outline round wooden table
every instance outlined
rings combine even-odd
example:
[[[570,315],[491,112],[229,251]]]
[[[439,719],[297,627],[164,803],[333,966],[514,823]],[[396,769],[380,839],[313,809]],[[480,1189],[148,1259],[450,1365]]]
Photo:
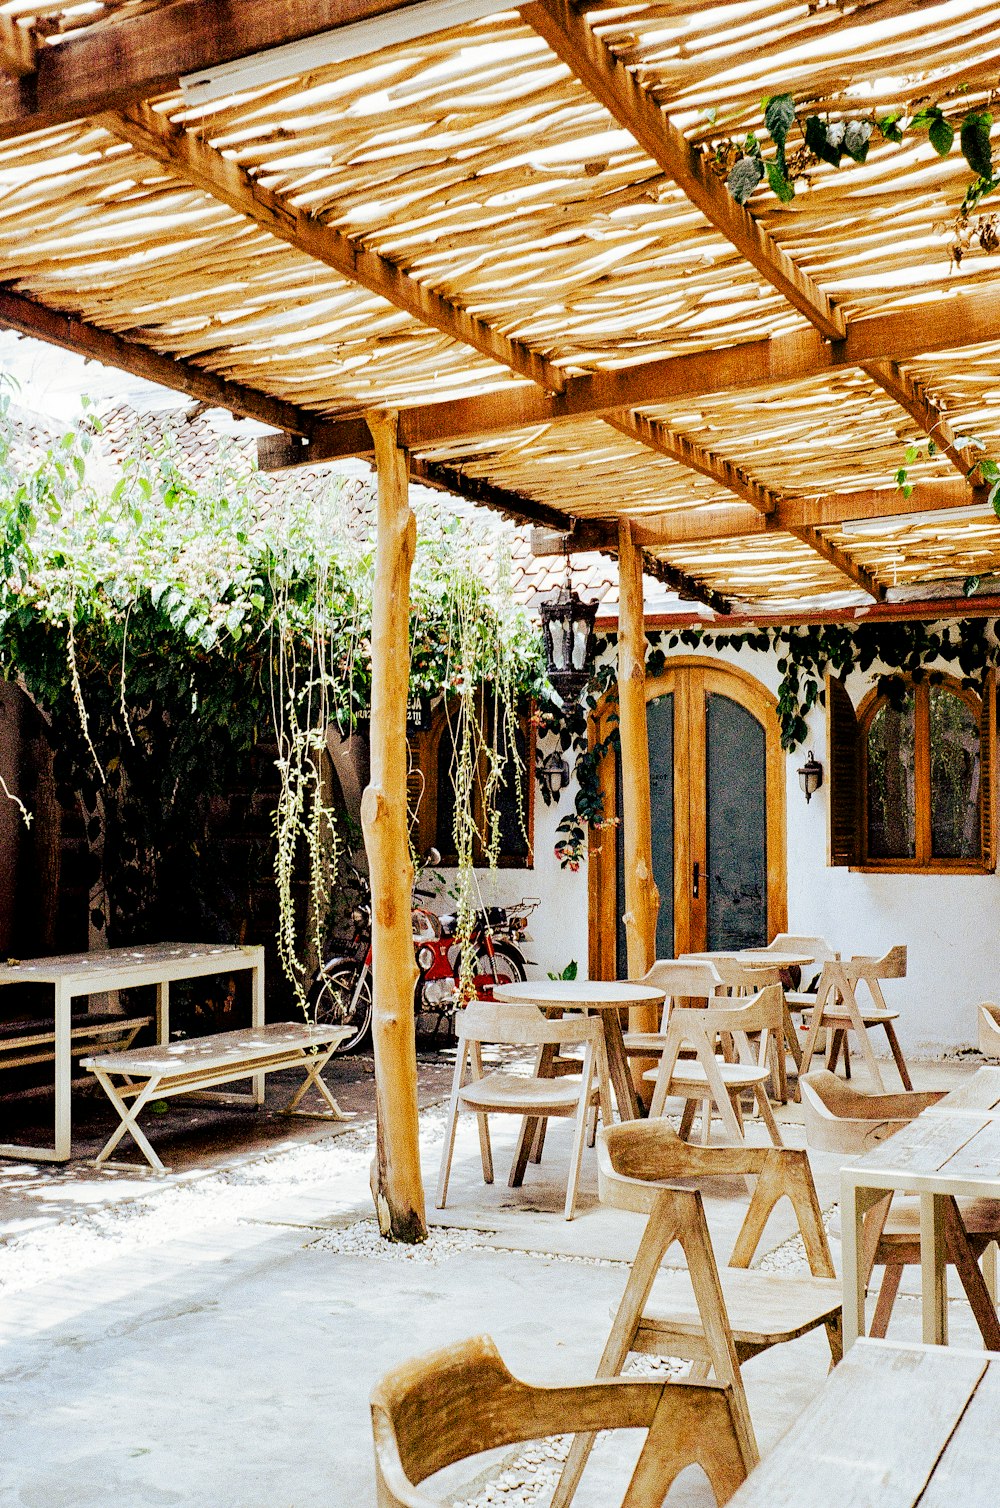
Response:
[[[764,949],[738,949],[686,953],[678,957],[682,960],[701,960],[714,961],[718,959],[732,960],[745,968],[771,968],[788,969],[795,966],[802,967],[814,961],[814,955]]]
[[[645,1005],[663,1006],[666,993],[649,985],[625,981],[538,980],[495,986],[493,993],[496,1000],[511,1003],[531,1003],[543,1008],[558,1008],[601,1013],[610,1076],[615,1092],[619,1115],[623,1119],[637,1119],[643,1113],[629,1072],[619,1012],[621,1008]]]

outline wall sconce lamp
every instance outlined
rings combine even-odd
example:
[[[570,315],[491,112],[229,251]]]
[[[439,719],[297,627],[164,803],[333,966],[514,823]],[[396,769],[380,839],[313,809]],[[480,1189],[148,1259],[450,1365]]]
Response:
[[[545,784],[553,797],[558,797],[559,793],[570,783],[570,768],[568,762],[559,752],[554,750],[537,763],[537,774],[540,781]]]
[[[821,786],[823,782],[823,765],[816,759],[813,750],[809,749],[806,763],[797,771],[801,788],[805,794],[807,805],[811,800],[812,796]]]

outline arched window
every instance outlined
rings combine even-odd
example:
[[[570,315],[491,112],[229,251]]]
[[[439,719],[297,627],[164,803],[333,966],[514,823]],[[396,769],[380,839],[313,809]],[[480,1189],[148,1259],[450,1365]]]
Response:
[[[951,677],[934,674],[918,680],[899,676],[887,690],[869,693],[855,714],[840,682],[829,688],[831,795],[831,861],[890,871],[980,871],[995,868],[993,771],[996,736],[993,684],[980,697]]]
[[[435,711],[430,731],[411,736],[410,808],[415,820],[415,843],[421,852],[433,845],[438,849],[446,866],[456,863],[453,829],[455,794],[453,779],[454,741],[457,730],[442,704]],[[514,734],[521,765],[519,781],[508,764],[508,777],[497,793],[495,803],[499,821],[500,848],[497,862],[500,867],[527,868],[532,866],[534,761],[534,730],[526,707],[518,718]],[[483,793],[486,776],[486,753],[483,749],[473,791],[473,812],[477,827],[484,832]],[[490,739],[492,708],[486,707],[486,736]],[[485,861],[478,841],[475,856],[477,864]]]

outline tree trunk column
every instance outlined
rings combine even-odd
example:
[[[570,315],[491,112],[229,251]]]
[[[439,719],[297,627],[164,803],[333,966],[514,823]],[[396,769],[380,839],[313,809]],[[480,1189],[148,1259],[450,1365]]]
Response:
[[[414,1002],[416,971],[411,922],[413,871],[408,840],[406,716],[410,660],[409,623],[410,581],[417,527],[408,500],[408,460],[397,444],[397,414],[366,416],[374,441],[378,485],[376,562],[372,621],[370,755],[370,782],[362,797],[361,814],[371,882],[373,970],[373,1035],[377,1118],[377,1150],[370,1181],[382,1235],[412,1244],[426,1238],[425,1205],[419,1158]]]
[[[628,977],[640,980],[655,960],[659,895],[653,876],[649,756],[645,688],[645,637],[641,551],[634,545],[628,520],[619,520],[619,570],[618,685],[622,788],[621,837],[624,865],[625,913]],[[630,1009],[630,1029],[637,1031],[657,1031],[659,1024],[657,1007],[642,1006]],[[633,1060],[633,1075],[637,1089],[649,1090],[640,1077],[647,1064],[641,1059]]]

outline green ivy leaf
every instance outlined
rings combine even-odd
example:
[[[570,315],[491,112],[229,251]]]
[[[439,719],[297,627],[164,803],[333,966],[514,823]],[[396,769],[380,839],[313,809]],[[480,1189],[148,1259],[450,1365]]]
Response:
[[[970,111],[962,120],[960,128],[960,140],[962,153],[971,170],[984,180],[992,180],[993,174],[991,131],[994,116],[988,111]]]
[[[795,108],[793,99],[790,94],[785,93],[772,96],[764,101],[764,117],[765,125],[771,138],[779,147],[783,147],[787,139],[787,135],[795,121]]]
[[[769,186],[782,203],[788,203],[795,199],[795,189],[794,182],[788,178],[783,164],[776,160],[768,163],[766,169]]]
[[[872,123],[868,120],[860,119],[847,122],[844,129],[843,146],[844,152],[856,162],[863,163],[867,158],[872,130]]]
[[[839,143],[843,138],[843,127],[840,128],[839,142],[834,127],[830,127],[818,116],[807,117],[804,130],[806,145],[820,159],[838,167],[842,155]],[[835,134],[831,141],[831,132]]]
[[[898,123],[902,118],[904,113],[902,109],[896,109],[877,119],[876,124],[884,140],[899,144],[903,142],[903,134]]]
[[[764,166],[761,159],[754,155],[745,155],[738,159],[726,179],[726,186],[734,199],[741,204],[746,204],[756,187],[764,177]]]
[[[935,441],[932,438],[928,440],[928,457],[932,458],[938,454],[938,447]]]
[[[906,448],[904,460],[907,467],[912,465],[917,461],[919,454],[919,448],[915,445],[911,445]]]
[[[938,155],[942,157],[947,156],[951,149],[955,134],[954,129],[948,120],[942,115],[938,115],[930,122],[928,134],[930,143]]]

